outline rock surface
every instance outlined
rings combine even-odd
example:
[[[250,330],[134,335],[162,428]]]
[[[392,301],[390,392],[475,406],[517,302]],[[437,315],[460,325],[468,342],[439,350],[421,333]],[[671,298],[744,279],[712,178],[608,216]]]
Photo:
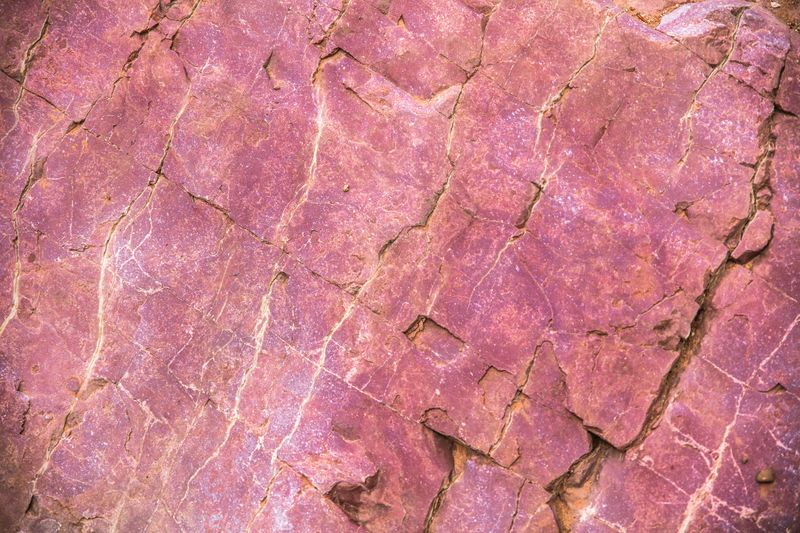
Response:
[[[432,531],[793,531],[800,528],[800,136],[800,38],[791,6],[719,0],[678,5],[672,0],[445,0],[240,0],[5,2],[0,27],[0,237],[0,531]]]

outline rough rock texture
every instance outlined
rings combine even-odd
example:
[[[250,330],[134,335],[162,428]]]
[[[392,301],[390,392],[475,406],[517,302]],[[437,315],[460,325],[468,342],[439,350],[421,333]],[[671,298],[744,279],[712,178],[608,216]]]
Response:
[[[61,1],[3,0],[0,43],[0,531],[431,531],[798,531],[800,527],[800,43],[793,4],[714,0],[678,5],[672,0],[285,0]]]

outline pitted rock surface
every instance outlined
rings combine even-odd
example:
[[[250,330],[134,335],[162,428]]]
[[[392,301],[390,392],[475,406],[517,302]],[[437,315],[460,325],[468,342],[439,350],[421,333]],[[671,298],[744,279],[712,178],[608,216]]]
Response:
[[[2,1],[0,77],[0,532],[342,531],[510,532],[537,531],[793,531],[800,528],[800,40],[793,2],[630,0],[300,0]]]

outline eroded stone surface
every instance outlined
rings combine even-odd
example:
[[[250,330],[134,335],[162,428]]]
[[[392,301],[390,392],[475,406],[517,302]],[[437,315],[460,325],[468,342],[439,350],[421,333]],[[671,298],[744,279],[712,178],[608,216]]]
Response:
[[[800,290],[797,280],[800,182],[800,36],[785,22],[791,9],[736,0],[710,0],[678,6],[670,0],[540,2],[527,0],[190,1],[108,3],[82,2],[2,3],[0,70],[0,265],[0,529],[4,531],[773,531],[799,528]]]

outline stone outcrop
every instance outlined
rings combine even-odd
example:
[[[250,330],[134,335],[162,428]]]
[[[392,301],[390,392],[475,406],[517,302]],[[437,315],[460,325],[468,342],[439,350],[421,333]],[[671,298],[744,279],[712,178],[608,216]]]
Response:
[[[714,0],[678,5],[671,0],[341,0],[210,0],[5,2],[0,27],[0,458],[0,531],[368,531],[483,532],[506,531],[793,531],[800,527],[800,123],[800,37],[793,5]]]

